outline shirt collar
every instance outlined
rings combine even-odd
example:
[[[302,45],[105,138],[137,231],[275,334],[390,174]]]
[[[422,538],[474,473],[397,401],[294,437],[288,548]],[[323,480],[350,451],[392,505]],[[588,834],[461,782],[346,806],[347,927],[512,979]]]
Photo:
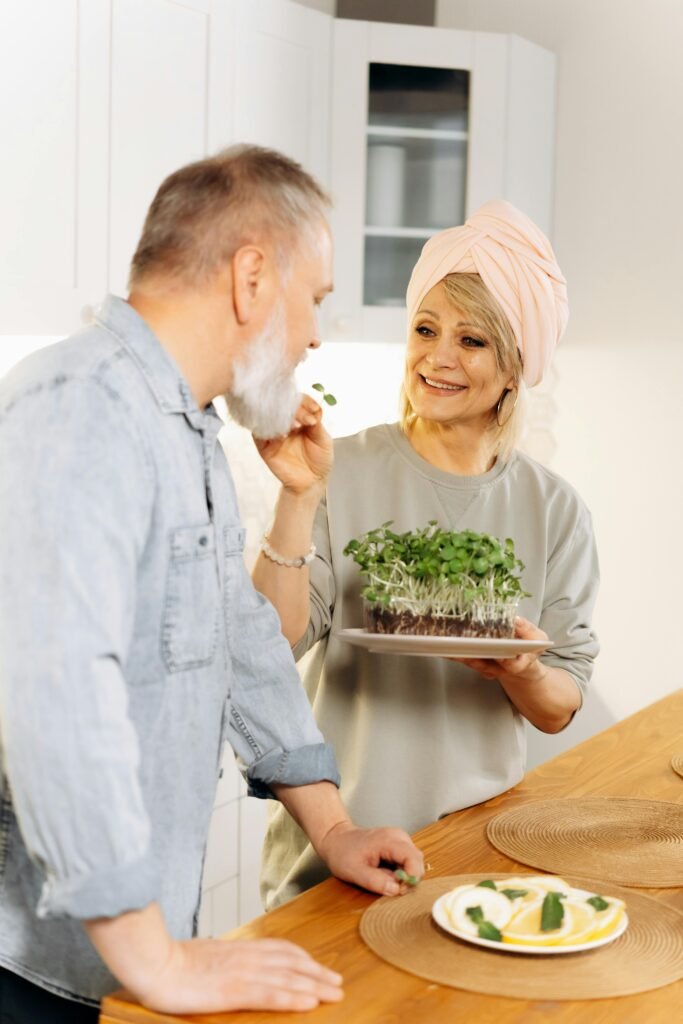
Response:
[[[124,299],[110,294],[95,311],[95,321],[116,336],[138,366],[162,411],[169,414],[184,414],[191,425],[198,430],[210,429],[217,434],[223,424],[211,403],[204,411],[199,409],[188,384],[175,361],[162,345],[145,320]]]

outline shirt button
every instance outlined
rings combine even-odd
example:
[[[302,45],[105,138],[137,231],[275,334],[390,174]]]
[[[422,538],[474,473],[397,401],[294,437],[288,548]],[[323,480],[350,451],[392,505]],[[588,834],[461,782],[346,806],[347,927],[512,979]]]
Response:
[[[208,538],[206,535],[202,535],[199,539],[199,544],[202,546],[206,546],[208,543]]]

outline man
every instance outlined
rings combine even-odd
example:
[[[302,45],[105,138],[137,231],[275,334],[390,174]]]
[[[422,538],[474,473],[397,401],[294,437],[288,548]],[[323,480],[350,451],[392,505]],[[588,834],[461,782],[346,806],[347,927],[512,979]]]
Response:
[[[381,893],[400,891],[386,862],[420,876],[423,860],[404,832],[355,828],[339,800],[334,756],[315,725],[275,612],[252,587],[241,556],[244,539],[230,475],[217,439],[220,423],[210,401],[225,392],[235,415],[259,437],[288,432],[299,404],[291,373],[308,348],[318,346],[316,306],[331,288],[331,240],[321,188],[297,165],[270,150],[240,146],[171,174],[154,198],[132,266],[130,299],[109,298],[87,330],[24,361],[0,386],[0,711],[3,764],[0,816],[0,999],[15,1021],[95,1021],[101,996],[122,983],[148,1007],[171,1013],[197,1013],[240,1008],[307,1009],[341,997],[340,978],[287,942],[190,941],[200,893],[202,859],[224,739],[241,759],[252,794],[281,799],[335,875]]]

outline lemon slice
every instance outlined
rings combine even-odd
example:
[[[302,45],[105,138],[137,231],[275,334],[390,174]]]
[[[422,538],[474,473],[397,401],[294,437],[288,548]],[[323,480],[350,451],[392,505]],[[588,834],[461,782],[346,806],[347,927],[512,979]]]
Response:
[[[617,928],[623,919],[625,912],[625,903],[621,900],[610,897],[608,899],[609,905],[604,911],[594,911],[594,931],[590,938],[594,940],[605,937],[613,933]]]
[[[470,885],[464,885],[455,889],[449,894],[444,904],[447,915],[454,928],[465,934],[474,936],[478,935],[478,925],[467,915],[467,910],[476,907],[481,907],[483,918],[497,928],[502,930],[512,917],[514,908],[512,903],[507,897],[492,889]]]
[[[572,925],[571,930],[560,944],[565,945],[572,945],[585,943],[595,939],[597,911],[582,898],[569,896],[564,903],[565,918],[570,907]]]
[[[559,928],[544,933],[541,929],[541,923],[542,899],[521,908],[502,931],[503,942],[520,945],[548,946],[562,944],[563,940],[573,931],[573,912],[574,908],[565,906],[563,919]]]
[[[517,890],[526,890],[526,895],[522,897],[518,897],[512,901],[513,912],[515,912],[525,905],[536,902],[539,899],[543,899],[546,894],[550,890],[539,885],[537,878],[530,876],[516,876],[506,879],[496,881],[496,887],[501,892],[506,889]],[[561,888],[556,891],[563,891]]]

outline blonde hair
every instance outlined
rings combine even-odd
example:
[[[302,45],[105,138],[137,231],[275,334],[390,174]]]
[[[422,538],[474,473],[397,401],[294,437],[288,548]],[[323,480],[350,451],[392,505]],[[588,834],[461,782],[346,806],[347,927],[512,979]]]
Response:
[[[244,245],[265,240],[274,244],[281,269],[286,272],[293,254],[303,241],[316,239],[316,229],[325,216],[331,201],[319,184],[296,162],[273,150],[251,145],[235,145],[213,156],[182,167],[166,178],[159,188],[147,214],[142,233],[130,267],[129,286],[132,290],[144,280],[160,277],[190,286],[204,283]]]
[[[504,397],[499,405],[504,425],[499,425],[497,418],[498,406],[492,415],[490,429],[494,437],[494,454],[505,461],[510,457],[521,435],[524,422],[525,386],[522,377],[523,364],[514,333],[504,312],[478,274],[459,273],[446,276],[441,282],[451,302],[470,319],[475,323],[492,346],[499,371],[512,375],[516,394],[512,411],[507,410],[511,400]],[[403,432],[407,434],[416,416],[403,385],[400,396],[400,422]]]

